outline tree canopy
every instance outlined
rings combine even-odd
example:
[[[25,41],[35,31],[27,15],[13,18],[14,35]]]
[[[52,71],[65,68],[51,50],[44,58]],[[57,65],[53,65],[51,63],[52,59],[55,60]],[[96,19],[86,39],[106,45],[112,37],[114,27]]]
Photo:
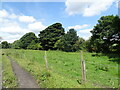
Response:
[[[98,21],[98,22],[94,28],[91,32],[92,33],[91,42],[93,45],[96,51],[107,52],[109,52],[111,47],[113,47],[114,44],[116,44],[116,48],[117,52],[119,50],[120,40],[120,26],[119,28],[120,24],[120,18],[117,16],[110,15],[108,16],[102,16]]]
[[[20,40],[17,40],[12,43],[12,48],[15,49],[20,49]]]
[[[74,46],[75,44],[78,39],[78,37],[76,31],[74,29],[70,29],[62,38],[61,36],[61,39],[56,42],[55,47],[56,47],[61,50],[69,52],[77,51],[76,50]]]
[[[64,27],[63,29],[62,24],[58,23],[55,23],[55,24],[48,26],[45,30],[41,31],[40,32],[39,36],[39,40],[41,44],[41,46],[42,46],[44,50],[53,49],[51,50],[56,49],[55,47],[54,49],[54,43],[55,45],[56,41],[60,39],[60,36],[61,38],[63,34],[64,36]]]
[[[32,41],[38,42],[37,41],[38,39],[33,32],[28,32],[30,33],[26,33],[25,35],[20,38],[19,45],[20,48],[27,49],[27,48]]]
[[[8,41],[3,41],[1,44],[2,48],[5,49],[10,48],[10,43],[6,42]]]

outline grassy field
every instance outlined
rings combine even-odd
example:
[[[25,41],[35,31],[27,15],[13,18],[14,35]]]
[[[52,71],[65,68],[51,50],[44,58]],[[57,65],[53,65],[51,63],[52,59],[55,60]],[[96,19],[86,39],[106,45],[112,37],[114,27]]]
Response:
[[[86,80],[87,78],[85,85],[81,84],[81,69],[80,54],[79,52],[69,53],[71,52],[53,51],[47,51],[47,55],[48,63],[49,70],[46,70],[44,56],[45,52],[44,51],[34,50],[20,50],[8,49],[2,51],[7,54],[17,61],[19,64],[33,75],[37,82],[41,87],[56,88],[113,88],[118,87],[118,61],[120,58],[118,55],[106,55],[93,53],[83,52],[83,56],[86,63]],[[4,59],[8,62],[5,63],[9,62],[5,57],[3,57],[3,61]]]
[[[2,50],[0,50],[0,82],[2,82]],[[0,89],[2,89],[2,83],[0,83]]]
[[[13,71],[12,68],[10,60],[4,55],[2,57],[3,70],[2,77],[3,83],[2,84],[4,88],[13,88],[17,87],[17,81],[16,76],[15,76]]]

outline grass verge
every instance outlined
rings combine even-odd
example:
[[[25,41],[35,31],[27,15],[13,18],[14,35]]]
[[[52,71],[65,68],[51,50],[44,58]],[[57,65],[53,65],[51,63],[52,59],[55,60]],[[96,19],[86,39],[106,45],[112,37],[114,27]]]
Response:
[[[2,74],[3,78],[2,76],[3,81],[1,82],[4,84],[2,84],[4,88],[16,88],[17,86],[17,81],[16,77],[13,72],[10,60],[5,56],[7,55],[3,55],[2,57],[3,69],[3,76]]]

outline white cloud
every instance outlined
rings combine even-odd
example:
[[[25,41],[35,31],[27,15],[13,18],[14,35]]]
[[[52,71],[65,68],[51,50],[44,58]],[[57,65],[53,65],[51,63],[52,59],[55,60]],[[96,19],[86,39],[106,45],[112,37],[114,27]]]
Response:
[[[14,14],[16,13],[11,13],[5,10],[0,10],[0,26],[1,24],[0,29],[0,37],[2,37],[2,41],[9,41],[7,42],[11,43],[16,40],[20,39],[24,34],[30,32],[35,32],[33,33],[38,34],[41,29],[42,31],[45,27],[42,23],[42,22],[36,20],[34,17],[30,16],[26,16],[22,15],[22,16]],[[20,23],[22,22],[27,22],[25,23]],[[21,22],[18,21],[20,20]]]
[[[20,38],[22,36],[20,34],[12,35],[9,34],[6,38],[7,39],[11,39]]]
[[[85,39],[86,40],[88,40],[91,36],[92,34],[89,32],[93,29],[86,29],[84,30],[79,30],[77,34],[81,37]]]
[[[3,23],[6,25],[3,25],[0,29],[0,33],[1,31],[0,36],[4,39],[1,41],[9,41],[7,42],[11,43],[16,40],[21,39],[19,38],[25,34],[25,33],[30,32],[31,32],[29,29],[20,27],[18,23],[14,21],[14,22],[10,24],[9,22],[11,21],[11,20]]]
[[[15,14],[13,13],[8,17],[12,19],[18,18],[19,17]]]
[[[7,11],[3,9],[4,10],[0,10],[0,18],[4,18],[8,16],[8,12]]]
[[[0,10],[0,18],[5,18],[14,19],[18,17],[17,15],[13,13],[11,14],[7,12],[7,11],[3,9],[4,10]]]
[[[4,41],[14,42],[14,41],[22,37],[21,36],[20,34],[13,35],[9,34],[7,35],[9,36],[3,37]],[[17,39],[16,39],[16,38],[17,38]]]
[[[85,28],[89,26],[88,24],[83,24],[85,25],[81,25],[69,26],[68,29],[73,29],[71,28],[76,29],[81,29]]]
[[[118,1],[116,0],[97,0],[99,1],[93,0],[83,0],[85,1],[81,0],[73,0],[75,1],[71,0],[66,0],[65,5],[66,3],[66,12],[70,15],[79,14],[85,16],[93,16],[101,14],[101,12],[105,11],[111,6],[113,2]]]
[[[5,39],[0,41],[8,41],[6,42],[11,43],[17,40],[15,39]]]
[[[31,23],[36,21],[34,17],[30,16],[19,16],[19,20],[20,22]]]
[[[42,22],[36,22],[34,23],[28,24],[28,28],[31,30],[36,31],[40,31],[45,29],[47,27],[43,25]]]
[[[7,27],[2,27],[0,30],[1,32],[8,33],[13,35],[20,34],[24,34],[28,32],[30,32],[30,30],[22,28],[18,26],[9,26]]]

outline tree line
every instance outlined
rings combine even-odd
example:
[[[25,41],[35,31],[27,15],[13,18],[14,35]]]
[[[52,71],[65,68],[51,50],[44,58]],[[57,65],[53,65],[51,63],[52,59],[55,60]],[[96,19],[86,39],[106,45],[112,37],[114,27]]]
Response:
[[[64,29],[61,23],[56,23],[49,26],[44,30],[40,31],[40,32],[38,35],[38,37],[32,32],[27,33],[20,38],[20,39],[15,41],[12,43],[11,44],[6,41],[4,41],[1,43],[1,47],[4,48],[24,49],[42,50],[60,50],[68,52],[73,52],[81,50],[86,50],[90,52],[106,52],[104,53],[113,52],[120,52],[120,18],[116,15],[117,16],[109,15],[107,16],[103,16],[99,19],[97,24],[94,27],[92,31],[91,30],[92,36],[88,39],[90,40],[85,40],[77,35],[77,33],[75,29],[73,28],[69,29],[69,30],[66,34]]]

